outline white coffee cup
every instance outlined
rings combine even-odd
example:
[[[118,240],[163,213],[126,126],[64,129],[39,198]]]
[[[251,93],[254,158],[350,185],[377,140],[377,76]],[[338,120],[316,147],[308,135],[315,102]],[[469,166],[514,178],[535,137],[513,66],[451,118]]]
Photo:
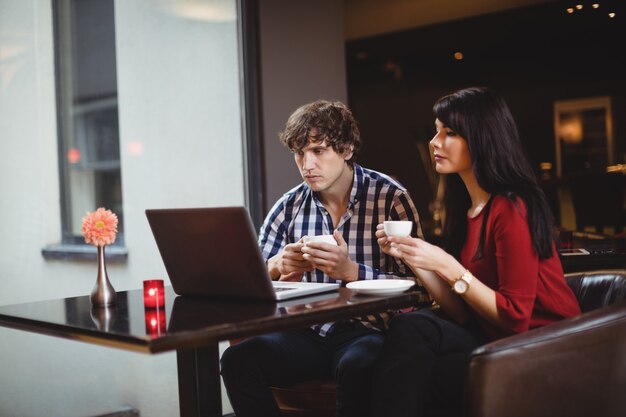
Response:
[[[333,235],[329,234],[325,234],[327,235],[305,236],[303,240],[305,245],[312,242],[317,242],[328,243],[337,246],[337,243]]]
[[[384,230],[386,235],[389,236],[405,237],[409,237],[412,229],[413,223],[412,221],[384,221],[383,226],[384,224]]]

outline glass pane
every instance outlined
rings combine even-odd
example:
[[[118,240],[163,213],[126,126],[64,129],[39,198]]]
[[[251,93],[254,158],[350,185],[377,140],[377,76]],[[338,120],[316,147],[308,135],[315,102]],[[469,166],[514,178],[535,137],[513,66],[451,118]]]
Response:
[[[118,229],[121,237],[124,229],[121,180],[115,38],[115,17],[113,0],[65,0],[56,2],[57,68],[59,113],[61,185],[63,193],[62,210],[63,242],[81,242],[80,231],[82,219],[86,212],[102,206],[114,211],[120,219]]]
[[[584,98],[572,100],[563,100],[555,102],[555,129],[557,169],[558,176],[565,178],[593,173],[603,173],[612,161],[613,149],[612,118],[611,101],[610,97],[600,97]]]
[[[562,172],[563,176],[591,171],[599,172],[604,170],[608,164],[607,134],[606,123],[606,109],[601,108],[569,112],[564,112],[560,114],[562,161]]]

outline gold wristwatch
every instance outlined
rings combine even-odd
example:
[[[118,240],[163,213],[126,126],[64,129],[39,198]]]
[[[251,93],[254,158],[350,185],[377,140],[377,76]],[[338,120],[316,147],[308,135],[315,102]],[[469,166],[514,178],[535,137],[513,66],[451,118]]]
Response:
[[[452,290],[456,293],[460,295],[465,294],[469,288],[470,284],[474,277],[468,269],[460,277],[460,278],[455,281],[452,286]]]

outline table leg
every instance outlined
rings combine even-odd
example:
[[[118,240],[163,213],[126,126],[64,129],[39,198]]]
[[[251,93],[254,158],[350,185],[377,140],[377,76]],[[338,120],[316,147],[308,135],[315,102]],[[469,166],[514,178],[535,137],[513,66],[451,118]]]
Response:
[[[178,381],[179,391],[179,405],[181,417],[222,417],[222,410],[219,365],[219,348],[217,344],[209,347],[182,349],[177,350]]]

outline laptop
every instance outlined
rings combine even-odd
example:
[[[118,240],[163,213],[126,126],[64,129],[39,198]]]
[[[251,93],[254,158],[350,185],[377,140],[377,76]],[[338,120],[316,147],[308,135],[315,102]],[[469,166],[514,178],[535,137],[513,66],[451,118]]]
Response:
[[[340,287],[340,283],[320,283],[272,281],[267,271],[248,212],[244,207],[217,207],[205,208],[146,209],[146,215],[175,294],[187,296],[208,296],[229,299],[242,299],[276,301],[336,290]]]

